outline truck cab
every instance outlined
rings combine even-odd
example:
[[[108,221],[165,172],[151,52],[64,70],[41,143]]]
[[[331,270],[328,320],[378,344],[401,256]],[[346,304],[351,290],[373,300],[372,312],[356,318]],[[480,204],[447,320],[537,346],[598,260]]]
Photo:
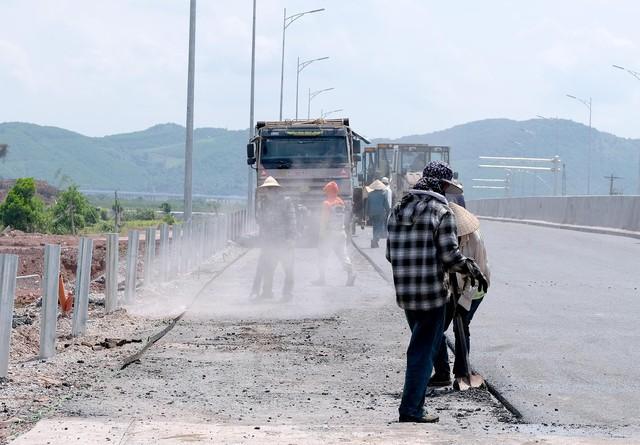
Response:
[[[311,242],[317,238],[319,215],[324,199],[323,187],[330,181],[336,181],[340,190],[340,196],[345,202],[347,210],[345,226],[349,228],[352,224],[352,211],[354,199],[361,191],[357,185],[356,165],[360,158],[360,137],[350,128],[348,119],[318,119],[318,120],[258,122],[256,126],[256,134],[247,147],[247,162],[256,169],[257,185],[261,184],[268,176],[274,177],[284,189],[284,193],[294,202],[298,214],[300,237]],[[256,192],[256,207],[260,206],[260,195]]]

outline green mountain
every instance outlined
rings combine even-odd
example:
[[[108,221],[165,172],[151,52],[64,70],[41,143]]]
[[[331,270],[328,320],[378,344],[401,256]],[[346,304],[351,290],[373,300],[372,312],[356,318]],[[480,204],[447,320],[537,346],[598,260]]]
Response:
[[[396,139],[380,139],[375,142],[422,143],[451,146],[451,163],[466,186],[465,193],[471,197],[502,196],[502,191],[471,189],[472,185],[481,183],[470,180],[477,178],[505,178],[505,172],[497,169],[479,168],[479,164],[498,163],[494,161],[481,161],[478,156],[525,157],[536,157],[549,158],[558,155],[566,166],[566,194],[585,194],[586,188],[589,130],[587,126],[572,121],[560,119],[537,119],[522,121],[503,119],[488,119],[468,123],[432,133],[407,136]],[[591,154],[591,194],[609,194],[609,181],[604,178],[612,173],[622,178],[615,181],[615,189],[626,194],[635,194],[638,186],[640,147],[640,140],[622,138],[592,129]],[[534,190],[536,194],[551,194],[553,189],[553,176],[549,173],[540,171],[537,175],[514,172],[512,185],[513,195],[531,195]],[[508,165],[522,165],[509,160]],[[544,166],[549,164],[539,163],[530,165]],[[561,190],[561,177],[558,181]]]
[[[95,138],[58,128],[22,123],[2,123],[0,127],[0,141],[10,144],[8,154],[0,163],[0,178],[10,178],[32,176],[58,186],[68,178],[84,189],[116,190],[181,193],[184,170],[184,150],[185,128],[175,124],[164,124],[155,126],[143,131]],[[231,131],[213,128],[204,128],[195,130],[194,141],[194,193],[241,195],[246,191],[246,175],[245,147],[248,136],[248,131]]]
[[[181,193],[182,189],[185,128],[175,124],[162,124],[137,132],[100,137],[89,137],[63,129],[24,123],[1,123],[0,128],[0,143],[9,143],[8,155],[0,161],[0,180],[30,176],[58,185],[69,179],[86,189]],[[473,190],[472,178],[505,178],[502,170],[478,168],[479,156],[548,157],[559,155],[566,166],[567,194],[584,194],[586,186],[588,126],[562,119],[517,121],[505,119],[489,119],[464,124],[433,133],[408,136],[393,140],[379,139],[374,142],[388,141],[426,143],[452,146],[452,163],[466,186],[466,192],[470,197],[501,196],[501,191]],[[203,194],[244,195],[246,188],[247,169],[245,161],[245,146],[249,131],[232,131],[216,128],[199,128],[194,133],[194,192]],[[637,187],[640,147],[640,140],[627,139],[593,129],[592,135],[592,166],[591,193],[606,194],[609,190],[609,182],[603,177],[612,173],[623,178],[616,181],[616,188],[627,194],[635,193]],[[536,174],[514,173],[512,195],[531,194],[551,194],[553,180],[549,172]]]

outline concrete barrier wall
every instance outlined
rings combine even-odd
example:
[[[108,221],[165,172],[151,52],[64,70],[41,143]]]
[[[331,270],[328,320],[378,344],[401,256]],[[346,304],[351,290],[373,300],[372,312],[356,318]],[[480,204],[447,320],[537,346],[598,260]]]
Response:
[[[538,197],[506,198],[471,200],[467,202],[468,209],[478,215],[484,216],[543,221],[564,224],[613,228],[634,231],[640,231],[640,196],[570,196],[566,197]]]

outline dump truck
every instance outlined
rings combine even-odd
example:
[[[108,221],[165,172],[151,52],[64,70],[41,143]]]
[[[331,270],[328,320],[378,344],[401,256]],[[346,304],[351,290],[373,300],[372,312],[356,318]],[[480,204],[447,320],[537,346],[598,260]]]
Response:
[[[361,205],[362,188],[358,184],[356,173],[356,166],[360,159],[361,142],[370,143],[351,129],[348,118],[336,119],[296,120],[257,122],[255,134],[247,146],[247,163],[255,169],[258,186],[268,177],[272,176],[280,183],[288,197],[292,200],[296,208],[300,244],[315,244],[319,233],[319,215],[324,199],[323,187],[330,181],[335,181],[339,186],[341,198],[346,202],[345,226],[350,234],[354,230],[353,211],[354,202]],[[260,195],[256,192],[256,206],[260,206]]]

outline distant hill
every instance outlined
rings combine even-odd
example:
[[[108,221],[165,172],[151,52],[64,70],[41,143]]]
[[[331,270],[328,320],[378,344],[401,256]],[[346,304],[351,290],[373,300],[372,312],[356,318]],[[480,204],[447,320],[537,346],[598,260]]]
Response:
[[[488,119],[468,123],[432,133],[407,136],[396,139],[381,139],[374,142],[384,141],[426,143],[451,146],[451,162],[460,175],[466,186],[465,192],[472,196],[501,196],[501,192],[469,189],[473,178],[504,178],[504,173],[496,169],[479,168],[479,156],[538,157],[551,157],[558,154],[566,165],[567,194],[584,194],[586,190],[588,139],[588,127],[570,120],[556,119],[537,119],[522,121],[503,119]],[[591,193],[596,194],[609,194],[609,182],[603,177],[612,173],[623,178],[616,182],[616,188],[627,194],[634,194],[637,188],[640,148],[640,140],[622,138],[592,129],[592,158]],[[532,174],[516,174],[514,186],[514,195],[531,194],[534,180]],[[539,173],[536,185],[536,194],[551,194],[553,181],[549,173]]]
[[[175,124],[156,125],[144,131],[100,137],[89,137],[63,129],[24,123],[2,123],[0,127],[0,141],[10,144],[6,158],[0,160],[0,177],[4,179],[29,176],[45,180],[54,185],[62,185],[70,179],[82,188],[155,192],[181,192],[184,170],[184,152],[185,128]],[[249,132],[210,128],[202,128],[195,131],[194,142],[194,193],[241,195],[246,191],[246,175],[245,147]]]
[[[0,128],[0,143],[9,143],[9,152],[0,162],[0,180],[28,176],[47,181],[54,186],[60,186],[71,180],[82,188],[177,193],[182,192],[185,128],[175,124],[161,124],[142,131],[101,137],[89,137],[63,129],[24,123],[1,123]],[[489,119],[464,124],[433,133],[407,136],[392,141],[450,145],[452,149],[452,164],[460,173],[469,196],[500,196],[500,193],[470,189],[472,178],[504,178],[502,171],[477,168],[479,155],[549,157],[558,154],[567,166],[567,190],[569,194],[584,194],[588,126],[561,119],[516,121],[505,119]],[[216,128],[200,128],[195,131],[194,160],[194,193],[243,195],[246,190],[245,144],[248,138],[248,131],[233,131]],[[603,176],[613,173],[624,178],[616,183],[627,195],[636,191],[640,140],[627,139],[593,130],[592,163],[592,193],[608,193],[608,183]],[[533,176],[520,174],[514,179],[515,194],[532,193]],[[552,181],[550,175],[542,173],[536,183],[536,193],[549,194]],[[381,138],[375,142],[389,141]]]

